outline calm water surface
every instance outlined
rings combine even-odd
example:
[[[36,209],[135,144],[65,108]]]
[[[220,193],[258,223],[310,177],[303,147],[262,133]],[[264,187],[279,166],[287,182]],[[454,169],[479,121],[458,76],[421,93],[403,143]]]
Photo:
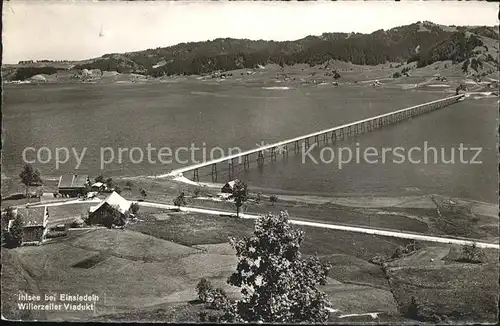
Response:
[[[310,86],[287,90],[267,90],[258,85],[248,86],[237,84],[209,85],[198,83],[168,83],[148,85],[5,85],[3,124],[3,177],[15,177],[22,166],[22,152],[25,147],[48,147],[54,154],[57,147],[75,148],[78,153],[87,148],[78,173],[100,174],[101,148],[111,147],[116,154],[114,162],[105,166],[104,174],[115,176],[152,175],[163,174],[184,164],[152,164],[145,159],[141,164],[133,164],[125,151],[123,163],[118,163],[118,148],[140,147],[146,155],[148,143],[154,148],[205,147],[209,150],[215,146],[223,148],[239,147],[243,150],[253,148],[259,143],[273,142],[441,98],[446,95],[433,92],[405,91],[355,86],[337,88]],[[384,164],[350,163],[339,169],[337,160],[330,164],[315,164],[309,160],[303,165],[301,155],[289,155],[288,160],[269,163],[261,170],[254,168],[247,172],[240,170],[235,174],[254,186],[327,194],[357,194],[408,195],[436,193],[492,202],[496,202],[497,177],[496,132],[497,121],[496,100],[483,99],[466,101],[411,120],[339,142],[336,146],[360,147],[361,152],[367,147],[423,147],[425,141],[431,146],[445,148],[448,158],[451,149],[460,145],[484,148],[479,158],[483,164],[396,164],[389,162]],[[54,161],[44,164],[35,164],[45,177],[56,177],[63,173],[74,172],[76,160],[72,158],[56,170]],[[210,171],[208,167],[201,175],[202,180],[210,181]],[[219,171],[219,183],[227,178],[227,172]],[[190,160],[190,155],[183,153],[179,158]],[[319,158],[319,149],[311,152],[313,156]],[[200,150],[195,159],[202,159]]]

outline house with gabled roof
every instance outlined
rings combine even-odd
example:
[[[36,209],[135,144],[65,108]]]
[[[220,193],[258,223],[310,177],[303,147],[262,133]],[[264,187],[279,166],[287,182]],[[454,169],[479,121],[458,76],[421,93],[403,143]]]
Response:
[[[234,187],[239,181],[239,179],[235,179],[226,183],[221,189],[221,193],[227,193],[232,194],[234,189]]]
[[[103,221],[110,209],[117,210],[121,214],[124,219],[129,212],[130,207],[132,204],[132,202],[127,200],[114,191],[109,196],[99,203],[98,205],[90,207],[89,215],[87,223],[91,225],[98,224],[104,224]]]
[[[80,195],[84,195],[87,191],[88,187],[90,184],[90,180],[88,175],[78,175],[74,174],[72,175],[61,175],[59,180],[58,187],[58,191],[62,196],[76,197]]]
[[[39,207],[24,208],[24,207],[15,209],[14,211],[15,217],[20,216],[22,221],[22,240],[21,245],[27,245],[40,244],[42,241],[46,233],[48,220],[48,215],[47,206]],[[9,221],[8,230],[10,230],[14,221],[13,219]]]

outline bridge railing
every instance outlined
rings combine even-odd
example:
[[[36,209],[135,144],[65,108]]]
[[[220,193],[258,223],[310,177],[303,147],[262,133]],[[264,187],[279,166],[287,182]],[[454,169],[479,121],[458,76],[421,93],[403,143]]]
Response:
[[[372,129],[396,122],[418,115],[451,105],[457,102],[466,95],[461,94],[421,104],[368,118],[327,129],[311,133],[301,136],[267,145],[227,156],[173,170],[166,175],[171,176],[178,176],[185,172],[191,171],[211,165],[223,162],[228,162],[231,164],[232,160],[253,154],[287,146],[288,145],[322,135],[332,133],[332,138],[337,136],[337,130],[342,136],[351,134],[352,127],[361,126],[371,126]]]

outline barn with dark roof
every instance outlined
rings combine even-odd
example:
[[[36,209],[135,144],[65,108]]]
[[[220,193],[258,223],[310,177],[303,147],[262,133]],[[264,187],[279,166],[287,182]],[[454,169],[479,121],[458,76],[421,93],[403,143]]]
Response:
[[[90,180],[88,175],[78,175],[62,175],[59,180],[58,187],[58,191],[61,195],[71,197],[75,197],[83,195],[87,192],[88,187],[90,184]]]

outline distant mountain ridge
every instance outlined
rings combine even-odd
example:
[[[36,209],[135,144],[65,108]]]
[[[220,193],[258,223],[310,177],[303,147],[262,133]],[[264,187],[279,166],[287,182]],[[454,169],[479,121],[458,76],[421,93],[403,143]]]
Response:
[[[360,65],[374,65],[390,62],[416,62],[419,68],[437,61],[451,60],[455,63],[473,59],[480,63],[487,61],[498,68],[498,42],[499,38],[498,27],[480,26],[445,26],[427,22],[418,22],[413,24],[393,28],[386,31],[379,30],[369,34],[353,33],[325,33],[319,36],[308,36],[299,40],[278,42],[272,41],[224,38],[201,42],[182,43],[172,46],[120,54],[116,53],[108,54],[76,64],[72,69],[98,69],[102,71],[116,71],[122,73],[134,73],[158,77],[165,75],[179,75],[204,74],[220,70],[224,71],[245,68],[253,68],[271,63],[283,66],[304,63],[311,65],[322,64],[330,60],[345,61]],[[496,44],[496,49],[492,47],[491,44]]]

